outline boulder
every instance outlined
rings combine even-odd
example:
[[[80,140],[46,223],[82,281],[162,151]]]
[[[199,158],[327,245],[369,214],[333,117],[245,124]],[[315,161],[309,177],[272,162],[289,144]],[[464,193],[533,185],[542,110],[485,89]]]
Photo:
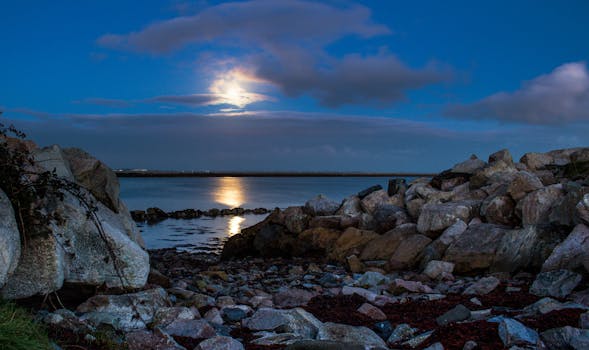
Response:
[[[271,223],[260,228],[253,240],[253,247],[258,254],[265,257],[292,256],[294,248],[298,245],[296,235],[288,231],[286,227],[280,224]]]
[[[371,214],[375,211],[377,207],[384,205],[391,204],[391,199],[386,191],[382,189],[377,190],[371,193],[361,200],[361,208],[366,212]]]
[[[500,160],[493,163],[476,172],[470,179],[470,188],[473,190],[484,186],[493,183],[508,183],[512,181],[517,170],[511,165],[505,162]]]
[[[553,157],[547,154],[530,152],[523,155],[520,159],[520,163],[525,164],[527,168],[533,171],[537,170],[541,170],[546,168],[546,166],[552,164],[554,161]]]
[[[316,338],[322,323],[311,314],[303,309],[299,308],[284,310],[265,308],[259,308],[250,318],[244,319],[242,323],[243,327],[247,328],[253,331],[279,331],[282,333],[291,333],[303,338],[310,339]]]
[[[586,225],[589,225],[589,194],[585,194],[583,197],[576,206],[575,209],[576,215],[578,218],[580,223],[582,223]]]
[[[353,217],[361,215],[363,212],[361,206],[361,201],[359,197],[355,196],[351,196],[346,198],[345,198],[342,204],[335,214],[342,216],[348,216]]]
[[[419,255],[426,246],[433,241],[428,237],[420,234],[415,234],[407,237],[401,241],[394,253],[389,260],[389,269],[398,270],[412,268],[417,263]]]
[[[469,159],[463,162],[455,164],[451,170],[452,173],[458,173],[473,174],[486,166],[486,162],[473,155]]]
[[[516,202],[523,198],[529,193],[545,187],[541,181],[535,174],[525,171],[518,171],[514,176],[513,181],[508,185],[507,192]]]
[[[334,201],[330,200],[326,197],[322,195],[319,195],[314,198],[306,202],[304,208],[306,213],[313,216],[320,216],[333,215],[337,211],[340,206],[340,204]]]
[[[405,210],[397,206],[390,204],[383,204],[377,206],[372,213],[372,215],[376,225],[375,230],[379,233],[383,233],[394,228],[399,225],[410,222],[409,217]]]
[[[288,207],[281,213],[282,217],[282,221],[287,230],[293,233],[298,234],[304,231],[308,227],[310,219],[308,215],[304,213],[303,207]]]
[[[388,182],[387,194],[390,196],[395,196],[393,195],[399,194],[404,195],[406,190],[407,190],[407,186],[406,179],[402,178],[393,178],[395,179],[390,179]]]
[[[5,298],[12,299],[24,298],[37,294],[44,294],[60,289],[64,282],[68,283],[129,289],[139,288],[145,285],[150,270],[148,253],[131,237],[135,234],[127,225],[121,213],[115,213],[100,202],[95,202],[95,210],[92,215],[88,215],[88,209],[81,205],[80,199],[66,191],[63,198],[49,198],[47,207],[62,219],[50,224],[51,235],[42,234],[29,240],[17,268],[0,292]],[[83,189],[79,195],[88,202],[92,200],[92,196]]]
[[[215,330],[206,320],[200,319],[195,320],[177,320],[173,322],[164,328],[163,331],[173,336],[178,337],[188,338],[196,340],[205,339],[211,338],[217,335]]]
[[[508,149],[502,149],[488,156],[488,163],[491,164],[500,161],[506,162],[504,163],[508,164],[513,164],[513,159]]]
[[[428,262],[432,260],[441,260],[444,254],[447,249],[459,236],[465,232],[468,227],[468,225],[463,221],[459,219],[456,223],[449,227],[435,240],[422,251],[422,257],[421,266],[425,267]]]
[[[70,181],[75,182],[75,179],[69,164],[63,151],[58,145],[52,145],[52,146],[34,150],[32,154],[35,164],[36,165],[47,171],[53,172],[54,171],[57,176],[63,179]]]
[[[102,323],[102,320],[107,319],[116,321],[111,325],[116,328],[124,331],[128,331],[136,329],[143,329],[148,324],[152,322],[156,313],[159,308],[168,306],[169,302],[167,294],[162,288],[157,288],[130,294],[116,295],[99,295],[95,296],[78,306],[77,311],[84,314],[81,319],[96,323]]]
[[[476,224],[468,227],[466,231],[457,238],[455,242],[450,245],[446,251],[443,260],[454,263],[456,273],[464,273],[487,269],[492,266],[497,251],[500,246],[503,237],[508,230],[501,226],[490,224]]]
[[[540,189],[530,193],[518,203],[518,207],[521,207],[522,215],[522,225],[535,225],[550,224],[550,215],[551,209],[564,194],[561,185],[557,184],[558,185],[553,185]]]
[[[574,270],[584,266],[589,272],[589,227],[582,224],[578,224],[563,242],[557,245],[542,266],[542,271],[550,271],[563,269]]]
[[[359,255],[367,243],[379,237],[379,235],[373,231],[361,230],[354,228],[347,228],[335,242],[333,248],[329,254],[330,258],[340,261],[345,261],[345,258],[354,254]]]
[[[409,236],[417,233],[416,226],[415,224],[403,224],[367,243],[359,256],[361,260],[388,260],[394,253],[401,242]]]
[[[342,232],[338,230],[330,229],[328,228],[318,227],[305,230],[298,236],[299,248],[298,249],[303,252],[318,251],[324,251],[332,247],[337,239],[341,236]]]
[[[20,235],[16,221],[15,214],[10,201],[4,192],[0,189],[0,275],[0,289],[4,285],[7,279],[16,269],[21,253],[21,244]]]
[[[541,333],[541,337],[548,349],[585,349],[589,348],[589,330],[576,328],[569,326],[550,329]]]
[[[461,220],[467,222],[474,217],[479,210],[480,202],[476,201],[462,201],[458,202],[438,203],[427,204],[422,207],[417,224],[417,230],[421,233],[433,238],[436,238],[445,229],[456,223],[457,220]]]
[[[497,196],[491,196],[482,202],[480,212],[481,216],[485,218],[487,222],[495,224],[511,226],[515,225],[518,221],[515,212],[515,208],[516,204],[511,197],[504,195]]]
[[[378,335],[368,328],[364,327],[358,327],[347,325],[328,322],[322,325],[319,330],[317,336],[317,340],[325,340],[334,341],[351,344],[360,344],[369,347],[374,347],[387,348],[386,343]]]
[[[119,200],[120,188],[118,179],[115,173],[106,165],[83,150],[76,148],[67,148],[62,151],[76,181],[76,182],[87,189],[100,201],[116,213],[119,211]]]
[[[522,229],[506,230],[496,254],[491,270],[497,272],[508,272],[512,273],[521,270],[539,270],[558,244],[566,237],[566,234],[561,234],[558,229],[544,226],[527,226]]]
[[[383,189],[382,186],[377,184],[369,187],[357,193],[357,198],[358,196],[361,200],[373,193],[375,192]]]
[[[471,311],[463,305],[459,304],[457,306],[436,318],[436,323],[441,326],[446,325],[450,323],[462,321],[469,319],[471,316]]]
[[[583,222],[582,216],[587,216],[587,214],[583,215],[581,211],[577,210],[577,208],[582,209],[584,196],[589,194],[589,186],[586,186],[578,182],[571,182],[566,183],[563,187],[566,194],[555,203],[551,209],[549,220],[552,223],[565,226],[573,226]],[[587,203],[589,204],[589,195]]]
[[[540,296],[549,296],[557,298],[564,298],[570,294],[574,288],[578,285],[582,278],[582,276],[568,270],[555,270],[553,271],[543,272],[537,275],[536,279],[530,288],[530,293]]]
[[[329,216],[316,216],[311,219],[308,226],[311,228],[316,228],[320,227],[324,228],[337,229],[341,228],[341,222],[343,217],[338,215],[331,215]]]

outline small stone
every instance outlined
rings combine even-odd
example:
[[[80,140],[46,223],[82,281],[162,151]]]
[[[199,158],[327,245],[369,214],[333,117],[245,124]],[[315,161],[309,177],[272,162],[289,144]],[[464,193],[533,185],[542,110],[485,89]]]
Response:
[[[469,317],[473,320],[482,320],[491,317],[492,313],[492,309],[486,309],[482,310],[479,310],[471,311],[471,317]]]
[[[355,255],[352,255],[348,257],[347,256],[346,260],[349,270],[353,273],[360,273],[364,271],[365,267],[361,260]]]
[[[344,286],[341,291],[342,296],[343,295],[351,295],[356,294],[361,296],[368,300],[368,301],[373,302],[377,299],[377,294],[366,289],[357,287]]]
[[[410,346],[411,348],[415,348],[417,347],[429,338],[433,333],[433,331],[429,331],[424,333],[423,333],[403,343],[403,345]]]
[[[532,329],[527,327],[521,323],[513,319],[509,318],[504,318],[499,324],[499,335],[505,346],[509,347],[515,345],[529,345],[533,346],[537,345],[540,341],[538,333]]]
[[[387,316],[378,308],[368,303],[364,303],[364,304],[360,306],[356,311],[367,316],[374,320],[378,321],[382,321],[387,319]]]
[[[355,284],[360,287],[368,288],[372,288],[387,282],[388,278],[381,273],[372,271],[367,271],[369,272],[366,272],[357,280]]]
[[[375,331],[382,339],[386,340],[389,338],[393,331],[392,324],[388,321],[384,321],[380,322],[377,322],[374,326]]]
[[[245,311],[240,308],[231,307],[227,307],[222,310],[222,316],[225,321],[230,322],[236,322],[240,321],[246,317],[247,315]]]
[[[553,271],[545,272],[538,274],[530,289],[530,293],[540,296],[550,296],[558,298],[564,298],[569,295],[582,279],[582,276],[569,270],[557,270]]]
[[[307,304],[309,300],[316,296],[318,294],[313,292],[297,288],[288,288],[278,293],[273,296],[273,301],[276,306],[284,308],[290,308],[294,307],[303,306]]]
[[[436,319],[437,324],[441,326],[451,323],[466,320],[471,317],[471,311],[463,305],[461,303],[455,307],[437,318]]]
[[[201,342],[194,350],[243,350],[244,346],[238,341],[230,337],[224,336],[217,336],[212,338],[207,339]]]
[[[469,300],[469,301],[474,304],[480,306],[482,306],[482,303],[478,298],[474,297]]]
[[[417,329],[413,328],[407,324],[399,324],[392,332],[387,341],[387,343],[394,344],[410,339],[417,331]]]
[[[485,295],[493,291],[500,284],[500,280],[494,277],[486,277],[480,279],[476,282],[467,288],[462,294],[469,295]]]
[[[426,348],[422,349],[425,350],[444,350],[444,346],[439,342],[438,342],[431,345]]]
[[[470,340],[466,342],[463,347],[463,350],[473,350],[478,348],[478,344],[474,341]]]
[[[445,273],[447,274],[451,274],[454,268],[454,264],[450,262],[441,261],[435,260],[431,260],[427,265],[423,272],[426,275],[432,279],[436,279]]]
[[[205,313],[204,318],[205,319],[211,323],[214,324],[222,325],[224,322],[224,320],[222,316],[220,311],[216,308],[212,308]]]
[[[186,337],[194,339],[205,339],[210,338],[217,335],[215,330],[211,327],[207,321],[202,319],[200,320],[181,320],[175,321],[163,329],[166,333],[173,336],[177,336]]]

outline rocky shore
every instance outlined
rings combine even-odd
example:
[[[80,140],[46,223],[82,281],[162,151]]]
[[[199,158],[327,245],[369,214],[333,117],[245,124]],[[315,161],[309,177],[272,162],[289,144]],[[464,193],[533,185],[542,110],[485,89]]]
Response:
[[[228,239],[221,256],[180,252],[171,249],[146,252],[129,213],[118,198],[118,184],[111,170],[84,152],[53,147],[34,151],[39,164],[79,183],[98,202],[99,230],[92,223],[75,202],[64,201],[63,219],[53,225],[53,233],[32,243],[18,241],[18,230],[9,203],[4,200],[0,252],[0,291],[4,298],[17,299],[21,305],[34,306],[38,320],[46,324],[57,348],[112,349],[431,349],[589,349],[589,148],[526,154],[516,163],[506,149],[492,154],[486,161],[473,157],[434,177],[407,182],[394,178],[386,190],[376,186],[349,197],[339,204],[319,195],[302,206],[273,211],[264,221]]]
[[[193,219],[203,217],[208,217],[239,216],[248,214],[263,215],[268,214],[272,210],[264,208],[247,209],[241,208],[223,209],[213,208],[208,210],[192,209],[188,209],[168,212],[156,207],[152,207],[145,210],[133,210],[130,212],[131,216],[135,222],[146,222],[149,224],[154,224],[170,218],[175,219]]]

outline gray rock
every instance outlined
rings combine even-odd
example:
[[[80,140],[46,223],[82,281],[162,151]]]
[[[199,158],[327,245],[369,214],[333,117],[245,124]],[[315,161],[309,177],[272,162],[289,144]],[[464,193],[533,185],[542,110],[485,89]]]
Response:
[[[513,159],[508,149],[502,149],[490,155],[489,154],[488,163],[492,164],[498,161],[502,161],[508,164],[513,164]]]
[[[317,293],[297,288],[289,288],[274,294],[273,299],[274,305],[284,308],[290,308],[294,307],[303,306],[307,304],[309,300],[316,296]]]
[[[545,187],[541,181],[535,174],[525,171],[520,171],[515,174],[513,181],[508,185],[507,192],[516,202],[523,198],[529,193]]]
[[[435,343],[431,345],[426,348],[423,349],[425,350],[444,350],[444,347],[442,343],[438,342]]]
[[[415,224],[403,224],[390,231],[389,231],[382,235],[367,243],[360,255],[360,260],[388,260],[395,252],[402,241],[411,235],[417,233]]]
[[[471,317],[471,311],[463,305],[460,304],[438,317],[436,319],[437,324],[441,326],[446,325],[450,323],[466,320]]]
[[[568,326],[551,329],[541,333],[541,337],[548,349],[587,349],[586,345],[589,345],[589,330],[575,328]]]
[[[153,332],[145,330],[134,331],[127,334],[126,337],[126,343],[129,350],[186,350],[183,346],[179,345],[170,335],[164,332],[159,328],[155,328]]]
[[[516,345],[528,345],[535,346],[539,345],[540,341],[538,333],[532,329],[527,327],[521,323],[513,319],[507,318],[503,318],[499,324],[499,335],[504,345],[508,347]]]
[[[427,331],[416,336],[403,343],[402,345],[408,346],[412,348],[416,348],[417,347],[428,339],[430,338],[433,333],[433,331]]]
[[[192,320],[196,318],[200,318],[200,315],[195,314],[195,311],[185,307],[163,307],[156,310],[153,320],[153,326],[165,327],[171,323],[176,320]]]
[[[486,218],[487,222],[496,224],[512,226],[512,225],[516,224],[517,220],[515,213],[516,204],[508,195],[501,195],[497,196],[491,196],[484,200],[481,206],[480,213],[482,217]]]
[[[116,213],[119,211],[119,198],[120,190],[118,178],[114,172],[106,165],[83,150],[76,148],[65,148],[63,152],[64,157],[71,170],[76,182],[87,189],[100,201]]]
[[[212,338],[207,339],[201,342],[194,350],[244,350],[244,346],[238,341],[230,337],[224,336],[217,336]]]
[[[490,224],[475,224],[469,226],[467,230],[457,238],[455,242],[450,245],[446,251],[443,260],[451,262],[455,264],[455,271],[459,273],[469,272],[479,270],[488,269],[493,263],[496,253],[507,230],[503,227]]]
[[[482,160],[477,158],[476,156],[472,156],[471,158],[463,162],[454,165],[450,172],[456,173],[460,173],[473,174],[486,166],[486,162]]]
[[[195,339],[206,339],[211,338],[217,335],[215,330],[206,320],[201,319],[197,320],[177,320],[173,322],[164,328],[163,331],[173,336],[177,336],[190,338]]]
[[[432,241],[429,237],[419,234],[415,234],[407,237],[401,242],[389,260],[389,269],[403,269],[412,268],[416,264],[421,253],[425,247],[429,245]]]
[[[342,204],[335,214],[337,215],[355,217],[361,215],[363,212],[361,206],[361,201],[359,197],[355,196],[352,196],[345,198]]]
[[[261,308],[249,318],[242,320],[242,326],[254,331],[277,331],[281,333],[291,333],[304,338],[315,338],[317,334],[318,330],[322,323],[309,313],[304,310],[299,308],[288,310],[281,310],[266,308]]]
[[[304,211],[303,207],[288,207],[281,213],[283,222],[286,227],[290,232],[298,234],[302,232],[308,228],[310,218]]]
[[[547,258],[542,267],[542,271],[548,271],[562,269],[574,270],[582,266],[589,271],[589,227],[579,223],[573,230],[565,240],[554,248],[551,255]]]
[[[356,311],[358,312],[365,315],[370,318],[376,321],[383,321],[387,319],[387,316],[378,308],[368,303],[363,303]]]
[[[390,204],[380,204],[372,211],[372,215],[375,222],[375,230],[380,233],[388,231],[402,224],[408,223],[410,222],[409,215],[400,207],[396,205]]]
[[[474,341],[470,340],[465,343],[463,349],[461,350],[474,350],[478,348],[478,344]]]
[[[469,295],[485,295],[495,290],[500,283],[500,280],[496,278],[491,276],[492,277],[485,277],[480,279],[468,287],[462,294]]]
[[[377,191],[382,190],[382,186],[380,185],[376,185],[369,187],[359,192],[358,192],[357,196],[361,199],[363,199],[369,195]]]
[[[575,208],[576,212],[576,216],[578,217],[579,222],[580,222],[586,225],[589,225],[589,194],[585,194],[581,200],[578,203]]]
[[[371,193],[361,200],[360,204],[362,209],[367,213],[371,214],[375,211],[377,207],[384,205],[392,204],[391,199],[385,190],[380,189]]]
[[[589,310],[589,307],[579,304],[572,302],[560,302],[549,297],[545,297],[530,305],[524,308],[524,313],[532,315],[542,314],[546,314],[553,311],[557,310],[570,309],[585,309]]]
[[[148,253],[132,238],[134,234],[128,227],[122,213],[116,214],[100,202],[96,202],[96,210],[90,219],[87,214],[87,209],[81,205],[79,199],[66,191],[63,201],[58,198],[49,198],[49,209],[54,211],[62,220],[51,224],[52,235],[40,235],[29,240],[17,268],[0,292],[4,298],[11,299],[25,298],[37,294],[46,294],[61,288],[64,282],[97,286],[104,285],[111,288],[133,289],[143,287],[146,283],[150,268]],[[92,201],[92,195],[83,190],[81,195],[88,201]]]
[[[324,216],[333,215],[337,211],[340,206],[340,204],[334,201],[329,200],[328,198],[322,195],[319,195],[314,198],[310,200],[305,203],[305,210],[309,215],[316,216]]]
[[[549,217],[551,209],[564,194],[560,184],[556,184],[535,191],[530,193],[518,203],[518,207],[521,207],[522,213],[522,225],[533,225],[548,224],[550,221]]]
[[[92,297],[85,302],[78,306],[77,311],[85,314],[80,319],[93,319],[98,320],[105,316],[116,321],[116,328],[126,331],[145,328],[147,324],[152,322],[156,313],[159,308],[168,306],[169,303],[167,293],[161,288],[157,288],[136,293],[119,295],[99,295]]]
[[[388,282],[390,279],[379,272],[373,271],[366,272],[356,280],[355,285],[360,287],[369,288],[373,288],[377,286]]]
[[[361,344],[365,346],[379,347],[386,348],[386,343],[375,333],[371,330],[365,327],[358,327],[328,322],[322,325],[318,332],[317,337],[318,340],[326,340],[354,344]]]
[[[441,261],[435,260],[431,260],[433,261],[429,261],[426,267],[423,272],[426,275],[432,279],[436,279],[445,274],[451,274],[454,269],[454,264],[450,262]]]
[[[61,178],[74,182],[76,182],[69,164],[66,159],[66,157],[61,148],[57,145],[52,145],[52,146],[34,150],[32,153],[36,166],[37,165],[50,172],[55,171],[56,175]]]
[[[456,223],[459,220],[467,222],[478,212],[479,208],[480,202],[476,201],[460,201],[462,202],[434,203],[427,204],[422,207],[417,224],[417,230],[421,233],[433,237],[437,237],[442,231]]]
[[[582,276],[568,270],[554,270],[556,271],[543,272],[538,274],[530,289],[530,293],[540,296],[550,296],[558,298],[563,298],[569,295],[582,279]]]
[[[287,346],[284,350],[367,350],[364,346],[360,344],[353,344],[333,341],[321,340],[302,340],[294,342],[293,344]]]
[[[525,154],[521,157],[520,162],[524,164],[531,170],[539,170],[544,169],[548,165],[553,164],[554,160],[553,157],[547,154],[530,152]]]
[[[16,270],[21,253],[21,246],[20,235],[16,221],[14,212],[10,201],[4,192],[0,189],[0,275],[0,289],[4,285],[9,275],[10,275]]]

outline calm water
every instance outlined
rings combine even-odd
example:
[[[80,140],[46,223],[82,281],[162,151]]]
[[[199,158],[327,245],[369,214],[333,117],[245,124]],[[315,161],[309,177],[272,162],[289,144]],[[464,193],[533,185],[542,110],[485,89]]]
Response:
[[[386,188],[389,178],[367,177],[276,177],[218,177],[214,178],[120,178],[121,188],[121,196],[130,210],[158,207],[166,211],[188,209],[235,208],[233,207],[254,208],[258,207],[269,208],[301,205],[318,194],[322,194],[334,200],[339,201],[351,194],[356,193],[372,185],[379,184]],[[169,219],[154,225],[140,225],[146,243],[149,249],[172,247],[195,251],[220,249],[225,239],[239,232],[242,228],[250,226],[264,219],[264,215],[246,215],[242,217],[225,217],[178,220]]]

